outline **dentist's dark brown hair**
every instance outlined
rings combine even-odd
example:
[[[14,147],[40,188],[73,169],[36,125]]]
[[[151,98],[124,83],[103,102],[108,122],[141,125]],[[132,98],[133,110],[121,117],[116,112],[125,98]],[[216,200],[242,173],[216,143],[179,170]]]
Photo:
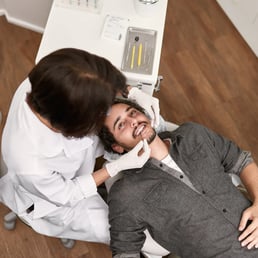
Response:
[[[33,88],[27,97],[27,102],[32,109],[50,122],[51,126],[66,136],[79,138],[93,133],[97,133],[103,124],[106,114],[114,99],[117,92],[125,91],[126,87],[126,80],[122,73],[117,69],[107,60],[101,57],[94,55],[82,50],[70,48],[64,48],[56,51],[48,55],[39,61],[29,74],[29,79]]]

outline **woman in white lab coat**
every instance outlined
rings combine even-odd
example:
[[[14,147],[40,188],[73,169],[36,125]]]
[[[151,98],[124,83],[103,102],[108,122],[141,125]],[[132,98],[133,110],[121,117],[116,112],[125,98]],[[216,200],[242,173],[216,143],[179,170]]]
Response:
[[[121,170],[142,166],[149,157],[149,150],[147,144],[143,142],[126,156],[111,163],[108,168],[103,168],[93,173],[96,158],[103,154],[103,150],[96,135],[116,94],[126,92],[126,85],[124,76],[108,61],[102,58],[77,49],[61,49],[45,57],[36,65],[18,88],[13,98],[2,137],[2,151],[3,159],[7,168],[7,172],[0,180],[0,200],[36,231],[42,234],[63,238],[76,239],[96,242],[109,243],[109,227],[107,218],[108,208],[106,204],[97,192],[97,186],[101,184],[108,178],[115,175]],[[133,90],[131,95],[142,95],[140,97],[148,106],[157,109],[158,103],[148,96]],[[136,155],[142,147],[145,152],[140,156]]]

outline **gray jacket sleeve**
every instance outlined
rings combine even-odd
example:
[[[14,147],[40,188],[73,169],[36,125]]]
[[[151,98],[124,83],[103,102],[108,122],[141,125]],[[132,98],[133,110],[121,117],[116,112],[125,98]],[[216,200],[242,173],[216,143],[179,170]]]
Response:
[[[237,162],[236,163],[232,170],[233,172],[234,173],[238,175],[239,176],[242,170],[249,164],[253,162],[254,162],[253,157],[252,159],[251,153],[247,151],[243,151],[240,155]]]
[[[120,185],[120,182],[115,182],[117,183],[113,185],[108,197],[109,212],[110,232],[111,240],[110,245],[112,252],[114,258],[140,258],[140,253],[146,237],[144,233],[146,226],[142,220],[138,218],[137,213],[137,205],[139,205],[136,199],[133,203],[128,200],[128,191],[121,191],[121,189],[125,189],[125,187]]]
[[[242,170],[249,164],[254,161],[253,160],[250,152],[242,150],[241,148],[232,141],[204,127],[203,128],[206,133],[206,137],[208,137],[208,141],[212,144],[216,151],[219,156],[226,173],[230,173],[235,174],[239,176]]]
[[[110,246],[112,251],[113,257],[118,258],[140,258],[140,253],[145,240],[144,228],[136,221],[133,215],[129,211],[129,215],[118,215],[117,211],[120,212],[115,208],[109,209],[112,210],[109,215],[111,217],[110,222],[111,228],[110,226],[110,231],[111,239]]]

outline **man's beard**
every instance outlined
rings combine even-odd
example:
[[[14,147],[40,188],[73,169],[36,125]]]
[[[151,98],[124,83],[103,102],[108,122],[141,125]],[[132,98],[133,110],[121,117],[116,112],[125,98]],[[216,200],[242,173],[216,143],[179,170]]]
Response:
[[[157,135],[155,130],[153,128],[153,133],[152,134],[147,140],[148,144],[151,144],[155,138],[156,136]]]

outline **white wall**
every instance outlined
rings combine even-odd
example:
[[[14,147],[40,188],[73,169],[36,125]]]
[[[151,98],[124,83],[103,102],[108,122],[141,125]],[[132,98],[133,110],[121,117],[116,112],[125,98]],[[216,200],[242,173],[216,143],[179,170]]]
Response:
[[[0,14],[5,14],[9,22],[38,32],[43,32],[47,21],[48,16],[53,0],[0,0]]]
[[[258,57],[258,0],[217,0],[217,1],[230,19],[245,40],[256,55]]]
[[[0,0],[0,9],[3,9],[4,5],[4,0]]]
[[[3,15],[4,13],[4,11],[5,7],[4,9],[5,4],[4,6],[4,0],[0,0],[0,15]]]

